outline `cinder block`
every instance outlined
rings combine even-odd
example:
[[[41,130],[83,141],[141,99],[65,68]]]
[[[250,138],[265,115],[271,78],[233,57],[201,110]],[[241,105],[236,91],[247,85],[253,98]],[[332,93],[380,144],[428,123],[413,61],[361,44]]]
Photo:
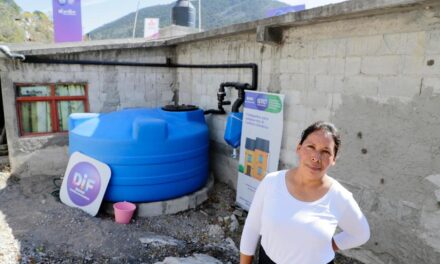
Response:
[[[286,120],[288,120],[292,122],[305,123],[305,122],[307,118],[306,107],[303,105],[285,105],[285,109],[284,109],[286,113],[285,116]]]
[[[287,90],[291,87],[292,83],[291,78],[291,74],[285,73],[279,75],[273,74],[271,76],[271,85],[272,85],[277,82],[274,79],[278,78],[278,80],[277,80],[279,84],[278,83],[280,89]]]
[[[311,109],[310,114],[310,119],[314,121],[312,122],[319,121],[329,121],[331,116],[331,111],[330,107],[328,108],[317,108]]]
[[[274,51],[276,48],[270,45],[268,45],[257,43],[257,47],[255,49],[255,58],[261,60],[271,60],[276,53]]]
[[[426,44],[427,36],[427,35],[425,31],[418,31],[420,32],[416,32],[406,33],[406,41],[404,46],[405,48],[404,53],[405,55],[414,56],[423,56],[427,47],[427,42]],[[438,42],[437,46],[438,48],[438,46],[440,42]]]
[[[299,74],[300,73],[306,73],[307,71],[307,65],[305,60],[301,59],[290,58],[288,64],[288,68],[291,73]]]
[[[440,54],[436,55],[429,55],[425,56],[425,59],[423,65],[423,73],[424,75],[433,76],[440,76]]]
[[[380,35],[373,35],[375,36],[356,37],[352,37],[347,39],[347,43],[346,56],[368,56],[377,55],[377,54],[381,47],[382,43],[382,36]]]
[[[403,59],[402,74],[409,75],[420,75],[423,73],[425,65],[425,58],[422,56],[418,55],[414,55],[412,56],[404,56]]]
[[[316,75],[315,78],[315,87],[314,87],[316,91],[320,91],[324,92],[329,93],[333,92],[334,85],[334,81],[335,77],[332,75]]]
[[[308,108],[327,108],[331,106],[331,103],[332,97],[330,93],[327,93],[315,91],[312,91],[307,93],[303,93],[301,99],[303,105]]]
[[[289,66],[289,61],[291,61],[287,58],[283,58],[279,60],[279,71],[281,74],[286,73],[291,73]]]
[[[440,93],[440,77],[433,77],[429,78],[423,78],[422,87],[422,91],[424,92],[428,90],[432,90],[433,94],[435,94],[439,95]]]
[[[397,75],[400,71],[401,66],[403,61],[403,58],[399,56],[395,56],[389,55],[391,56],[376,56],[370,57],[372,56],[364,57],[362,58],[361,67],[361,73],[369,75]]]
[[[345,60],[345,67],[344,72],[345,76],[349,76],[356,75],[360,74],[361,64],[361,57],[347,57]]]
[[[329,58],[313,58],[307,61],[309,67],[308,68],[308,73],[313,75],[318,74],[327,74],[329,70]]]
[[[284,104],[286,105],[290,105],[294,106],[295,105],[299,105],[301,102],[300,97],[301,99],[301,92],[294,90],[288,89],[286,90],[281,90],[280,93],[285,95]]]
[[[380,98],[387,97],[402,97],[411,98],[420,93],[422,81],[420,77],[395,76],[387,76],[379,78],[379,87],[378,94]]]
[[[333,114],[337,111],[342,104],[343,103],[342,98],[342,97],[341,93],[333,93],[332,95],[332,99],[331,110]]]
[[[271,74],[272,70],[272,66],[273,60],[269,59],[265,59],[267,60],[263,60],[260,67],[261,67],[261,68],[260,72],[264,75],[265,74]]]
[[[296,90],[301,92],[306,90],[307,86],[306,74],[291,74],[290,77],[290,83],[284,86],[283,87],[283,88],[288,89]]]
[[[429,31],[427,32],[426,49],[426,53],[427,55],[436,54],[440,54],[440,30],[436,29],[438,30]]]
[[[338,57],[340,58],[329,58],[328,65],[328,73],[331,74],[344,74],[345,70],[345,59],[342,57]]]
[[[314,52],[315,56],[320,57],[342,57],[345,55],[346,47],[346,40],[344,39],[324,39],[326,40],[322,40],[316,41],[315,51]]]
[[[362,96],[368,96],[375,97],[378,95],[379,79],[378,77],[374,76],[356,75],[358,76],[353,76],[345,77],[343,83],[343,94],[355,95]]]
[[[377,55],[401,55],[405,54],[405,50],[407,39],[407,34],[405,33],[393,33],[389,34],[384,34],[383,37],[381,45],[376,54]]]

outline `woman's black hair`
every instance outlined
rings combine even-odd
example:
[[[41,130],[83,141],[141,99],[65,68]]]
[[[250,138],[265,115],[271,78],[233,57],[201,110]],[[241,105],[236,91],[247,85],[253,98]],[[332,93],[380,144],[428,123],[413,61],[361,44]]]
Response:
[[[327,122],[321,121],[317,121],[319,122],[314,123],[305,129],[302,133],[300,142],[301,146],[303,143],[310,134],[316,131],[321,130],[325,131],[331,134],[335,144],[334,149],[335,156],[336,158],[341,142],[340,135],[338,130],[335,126],[334,124]]]

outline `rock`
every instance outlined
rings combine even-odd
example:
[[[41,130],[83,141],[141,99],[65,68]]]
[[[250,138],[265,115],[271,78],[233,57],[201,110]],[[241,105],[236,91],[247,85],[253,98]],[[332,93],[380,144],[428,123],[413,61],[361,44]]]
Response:
[[[169,257],[165,258],[162,262],[157,262],[154,264],[208,264],[206,263],[215,264],[222,264],[222,262],[217,259],[205,254],[193,254],[195,255],[189,257],[183,258]]]
[[[224,242],[225,242],[225,243],[227,247],[228,248],[232,251],[231,254],[237,254],[238,256],[239,252],[239,251],[235,244],[235,242],[231,239],[233,238],[227,237]]]
[[[235,215],[233,213],[230,218],[231,218],[231,222],[229,228],[230,231],[233,232],[237,230],[238,230],[239,224],[239,223]]]
[[[237,216],[238,217],[243,217],[244,215],[243,210],[237,208],[237,209],[234,210],[233,214]]]
[[[157,247],[164,246],[178,246],[183,244],[185,243],[181,241],[168,236],[159,235],[153,234],[151,233],[144,237],[139,238],[140,242],[144,245]]]
[[[203,210],[200,210],[200,214],[201,213],[207,217],[209,216],[208,213]]]
[[[208,228],[208,236],[210,237],[219,238],[223,238],[224,236],[224,232],[222,228],[218,225],[209,225]]]

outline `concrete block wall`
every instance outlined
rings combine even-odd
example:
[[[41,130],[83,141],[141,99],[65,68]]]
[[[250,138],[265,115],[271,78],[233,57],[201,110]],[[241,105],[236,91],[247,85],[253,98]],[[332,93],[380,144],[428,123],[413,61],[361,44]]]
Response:
[[[187,64],[219,64],[255,62],[257,57],[257,47],[260,45],[255,42],[255,33],[248,33],[246,34],[236,35],[229,37],[217,38],[210,41],[204,41],[180,45],[176,47],[176,58],[178,63]],[[193,104],[205,109],[217,109],[217,92],[222,82],[239,82],[252,83],[252,73],[251,69],[199,69],[177,68],[177,83],[179,91],[179,103],[186,104]],[[209,126],[211,142],[212,157],[210,165],[212,170],[217,178],[235,188],[236,186],[238,161],[230,158],[232,150],[229,146],[225,145],[223,137],[226,124],[227,115],[207,115],[206,120]],[[237,97],[237,91],[232,88],[226,88],[226,101],[231,101],[231,105],[233,104]],[[232,106],[225,106],[225,110],[230,111]],[[221,153],[219,156],[214,153]]]
[[[283,23],[283,41],[279,46],[256,42],[255,22],[233,26],[216,31],[219,35],[207,32],[197,37],[190,36],[145,48],[130,49],[126,47],[110,50],[83,51],[72,54],[67,49],[51,56],[63,58],[104,59],[156,62],[163,62],[164,57],[172,57],[174,62],[200,64],[255,63],[259,65],[258,90],[285,94],[285,110],[280,169],[296,166],[297,158],[294,150],[302,130],[316,120],[329,120],[340,128],[342,135],[341,153],[331,174],[351,190],[366,214],[372,229],[372,238],[363,248],[343,252],[367,263],[437,263],[440,258],[440,133],[440,42],[440,2],[432,0],[357,0],[322,9],[310,10],[297,16],[287,15],[279,20],[283,22],[293,18],[293,24]],[[86,81],[89,85],[90,111],[95,112],[107,112],[125,107],[156,106],[171,102],[177,93],[180,103],[194,104],[206,109],[217,108],[216,94],[220,83],[228,81],[251,82],[251,71],[246,69],[171,69],[80,66],[52,66],[0,63],[0,74],[11,163],[14,172],[23,175],[63,173],[67,159],[67,136],[62,134],[39,137],[18,137],[16,114],[13,87],[13,82],[31,82]],[[226,116],[206,116],[211,138],[211,168],[217,179],[236,187],[238,162],[229,155],[233,152],[223,141]],[[227,90],[227,100],[235,101],[236,91]],[[378,8],[388,3],[405,5],[398,7]],[[372,10],[354,14],[362,8]],[[356,12],[350,15],[351,6]]]
[[[295,166],[297,162],[295,148],[302,130],[316,120],[329,120],[340,128],[342,135],[342,145],[341,154],[331,174],[351,190],[367,215],[372,229],[372,238],[363,248],[344,252],[368,263],[437,263],[440,258],[440,159],[440,100],[440,11],[439,5],[428,6],[417,6],[403,10],[347,19],[336,19],[323,23],[313,23],[284,29],[282,44],[274,46],[258,43],[253,32],[203,40],[178,45],[176,52],[178,61],[182,63],[240,63],[253,62],[259,64],[259,90],[285,94],[285,114],[280,169]],[[204,108],[215,108],[218,84],[223,81],[251,81],[246,72],[235,70],[182,70],[177,71],[180,102],[197,104]],[[212,143],[211,162],[216,177],[235,188],[237,176],[237,161],[230,157],[231,149],[224,144],[223,135],[225,124],[225,116],[211,116],[206,118],[210,127]],[[233,92],[229,99],[236,100]]]
[[[61,133],[35,137],[31,136],[23,137],[19,135],[15,98],[14,83],[47,83],[70,82],[86,82],[88,87],[89,111],[103,113],[133,107],[155,107],[171,103],[175,92],[175,69],[165,68],[132,67],[118,66],[100,66],[27,64],[6,62],[1,64],[0,73],[1,83],[10,160],[12,172],[22,177],[37,175],[62,175],[67,165],[68,138],[67,133]],[[165,58],[172,55],[168,48],[158,48],[156,49],[129,49],[94,51],[70,54],[68,49],[59,52],[49,57],[60,59],[83,60],[98,60],[165,63]]]

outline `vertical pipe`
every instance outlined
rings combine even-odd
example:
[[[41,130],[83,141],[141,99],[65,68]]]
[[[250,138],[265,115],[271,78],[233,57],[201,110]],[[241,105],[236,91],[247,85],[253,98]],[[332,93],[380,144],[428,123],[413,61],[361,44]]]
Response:
[[[137,20],[139,8],[140,0],[138,0],[137,7],[136,11],[135,18],[133,26],[133,29],[132,38],[135,38],[135,35]]]
[[[199,11],[198,9],[199,13],[198,11],[199,18],[198,19],[199,23],[198,27],[199,25],[199,32],[200,32],[202,31],[201,26],[201,1],[203,0],[198,0],[198,5],[199,5],[198,7]]]

